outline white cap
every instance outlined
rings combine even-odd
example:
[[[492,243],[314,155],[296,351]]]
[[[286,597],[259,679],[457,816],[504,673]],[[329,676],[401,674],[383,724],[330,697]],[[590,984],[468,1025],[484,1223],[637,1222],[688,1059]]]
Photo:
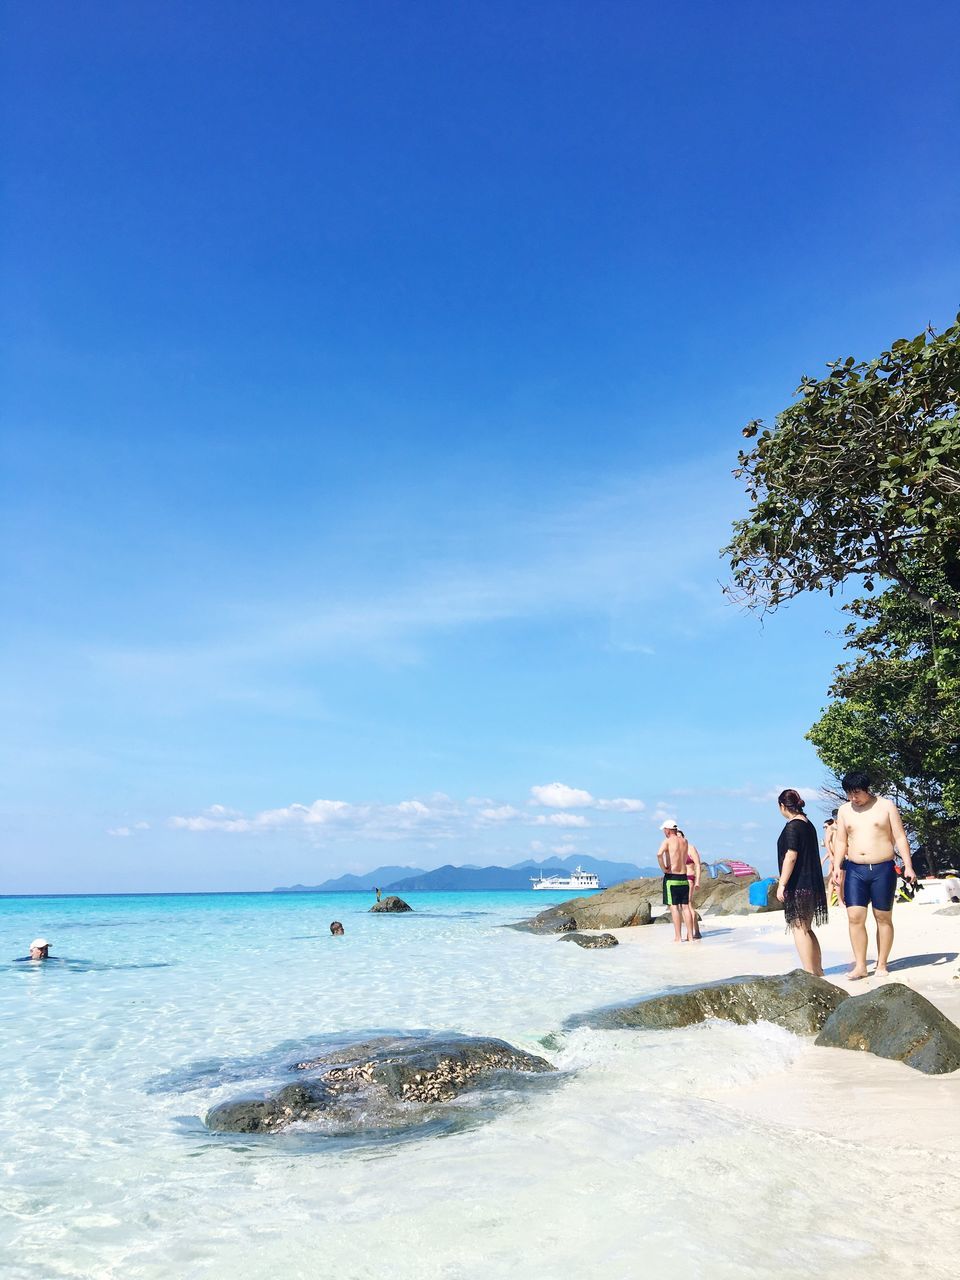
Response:
[[[30,950],[47,948],[50,944],[45,938],[38,938],[33,940],[29,948]]]
[[[675,829],[679,829],[679,825],[677,821],[672,819],[668,819],[661,823],[661,829],[664,831]]]

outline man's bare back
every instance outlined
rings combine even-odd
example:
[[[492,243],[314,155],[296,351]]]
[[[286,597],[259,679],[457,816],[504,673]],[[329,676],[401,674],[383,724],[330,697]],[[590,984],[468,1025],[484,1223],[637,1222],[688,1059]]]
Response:
[[[686,838],[678,830],[666,834],[658,852],[658,861],[665,872],[675,873],[686,876],[687,855],[689,846]]]
[[[837,818],[837,835],[833,843],[833,852],[861,864],[874,864],[892,860],[897,847],[908,848],[906,835],[896,806],[888,799],[871,795],[870,799],[865,805],[849,801],[840,807]]]

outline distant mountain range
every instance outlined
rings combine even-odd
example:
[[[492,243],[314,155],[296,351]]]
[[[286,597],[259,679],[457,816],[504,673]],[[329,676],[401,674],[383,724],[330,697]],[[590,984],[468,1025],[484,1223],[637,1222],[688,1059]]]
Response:
[[[526,860],[508,867],[492,866],[485,867],[445,865],[430,871],[412,867],[381,866],[361,875],[346,875],[312,886],[299,884],[275,889],[274,892],[370,892],[377,886],[384,892],[396,893],[421,891],[520,890],[529,888],[531,875],[542,872],[544,876],[567,873],[578,867],[597,874],[603,887],[628,879],[659,874],[659,868],[593,858],[588,855],[572,855],[564,859]]]
[[[335,879],[331,879],[317,885],[309,885],[298,884],[287,887],[276,888],[272,892],[343,892],[372,891],[376,887],[386,888],[391,881],[423,874],[423,869],[409,866],[381,866],[369,872],[358,875],[346,874]]]

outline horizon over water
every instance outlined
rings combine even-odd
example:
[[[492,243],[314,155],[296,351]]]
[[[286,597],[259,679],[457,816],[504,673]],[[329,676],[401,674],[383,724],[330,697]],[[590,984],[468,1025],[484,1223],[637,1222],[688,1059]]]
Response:
[[[500,927],[570,895],[525,891],[409,894],[412,914],[370,914],[372,893],[239,893],[10,897],[0,900],[0,1002],[7,1031],[0,1046],[0,1124],[5,1134],[0,1240],[11,1280],[51,1280],[55,1277],[315,1277],[502,1277],[583,1274],[600,1264],[616,1275],[634,1274],[638,1252],[659,1276],[773,1274],[789,1267],[796,1276],[904,1273],[895,1245],[858,1220],[863,1178],[882,1194],[895,1181],[882,1152],[752,1121],[696,1093],[704,1081],[733,1088],[782,1070],[812,1048],[778,1027],[710,1024],[668,1033],[576,1031],[542,1047],[573,1013],[676,984],[676,957],[665,931],[651,928],[637,944],[597,952]],[[550,1088],[525,1089],[445,1131],[359,1143],[316,1132],[271,1138],[210,1134],[201,1122],[209,1107],[272,1082],[278,1065],[323,1037],[412,1030],[492,1035],[549,1058],[562,1072]],[[896,1184],[909,1183],[904,1207],[939,1191],[922,1152],[897,1153]],[[15,964],[35,934],[47,936],[60,963]],[[730,948],[730,973],[737,972],[736,940],[721,930],[704,945]],[[789,1237],[777,1226],[775,1206],[790,1201]],[[809,1159],[815,1149],[820,1183],[811,1186]],[[346,937],[328,934],[332,918],[344,921]],[[563,1214],[542,1214],[544,1204],[564,1205]],[[853,1158],[863,1177],[849,1178]]]

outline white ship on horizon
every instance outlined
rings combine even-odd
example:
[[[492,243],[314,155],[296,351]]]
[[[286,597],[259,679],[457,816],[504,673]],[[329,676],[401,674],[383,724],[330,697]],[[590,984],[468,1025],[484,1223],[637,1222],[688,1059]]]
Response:
[[[598,877],[595,873],[583,871],[579,865],[570,875],[553,875],[545,878],[541,870],[538,877],[530,877],[532,890],[599,890],[601,886]]]

